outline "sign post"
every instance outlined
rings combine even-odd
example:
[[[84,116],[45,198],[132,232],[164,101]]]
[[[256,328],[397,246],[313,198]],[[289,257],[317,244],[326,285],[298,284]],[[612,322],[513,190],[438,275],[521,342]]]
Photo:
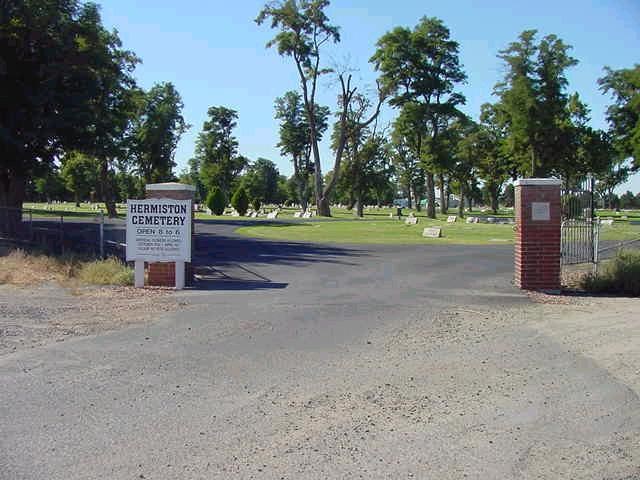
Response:
[[[191,262],[191,247],[192,209],[191,200],[177,200],[166,198],[151,198],[143,200],[127,200],[126,257],[127,261],[135,261],[135,287],[144,287],[144,262],[175,262],[175,286],[177,290],[185,287],[185,262]]]

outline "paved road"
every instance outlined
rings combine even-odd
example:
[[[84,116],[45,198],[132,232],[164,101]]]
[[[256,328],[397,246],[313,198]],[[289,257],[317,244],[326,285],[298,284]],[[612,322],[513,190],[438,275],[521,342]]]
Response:
[[[616,452],[627,459],[618,464],[629,468],[628,430],[638,432],[638,400],[617,380],[553,340],[540,336],[510,314],[530,307],[528,300],[511,286],[512,247],[432,246],[341,246],[254,240],[235,236],[233,222],[198,224],[195,261],[199,274],[198,289],[181,294],[186,308],[150,324],[57,344],[0,359],[0,476],[1,480],[308,478],[564,478],[559,473],[586,472],[590,448],[598,462],[616,462]],[[545,470],[547,456],[568,469]]]

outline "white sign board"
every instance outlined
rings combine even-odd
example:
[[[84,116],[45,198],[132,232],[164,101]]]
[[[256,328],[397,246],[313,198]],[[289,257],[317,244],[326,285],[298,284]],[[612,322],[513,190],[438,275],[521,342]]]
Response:
[[[532,221],[550,221],[550,202],[531,202],[532,216]]]
[[[191,262],[191,237],[192,215],[191,200],[155,199],[146,199],[144,200],[127,200],[126,255],[127,261],[144,261],[159,262],[163,261],[186,262]]]

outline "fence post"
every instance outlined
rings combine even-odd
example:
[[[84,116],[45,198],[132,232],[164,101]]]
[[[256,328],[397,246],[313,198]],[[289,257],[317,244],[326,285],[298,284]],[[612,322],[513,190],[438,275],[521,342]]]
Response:
[[[104,214],[101,210],[100,214],[99,237],[100,258],[104,260]]]
[[[61,249],[61,253],[63,256],[65,252],[64,245],[64,223],[63,216],[61,213],[60,218],[60,237]]]

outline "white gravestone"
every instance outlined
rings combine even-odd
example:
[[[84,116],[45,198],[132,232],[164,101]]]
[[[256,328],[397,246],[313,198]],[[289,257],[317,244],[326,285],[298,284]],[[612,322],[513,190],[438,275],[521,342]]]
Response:
[[[454,216],[448,216],[447,221],[447,223],[455,223],[457,220],[457,216],[453,215]]]
[[[416,225],[418,222],[418,218],[416,217],[411,216],[406,218],[405,223],[407,225]]]
[[[432,238],[440,238],[441,236],[441,228],[437,227],[428,227],[423,230],[423,234],[422,235],[423,237]]]

